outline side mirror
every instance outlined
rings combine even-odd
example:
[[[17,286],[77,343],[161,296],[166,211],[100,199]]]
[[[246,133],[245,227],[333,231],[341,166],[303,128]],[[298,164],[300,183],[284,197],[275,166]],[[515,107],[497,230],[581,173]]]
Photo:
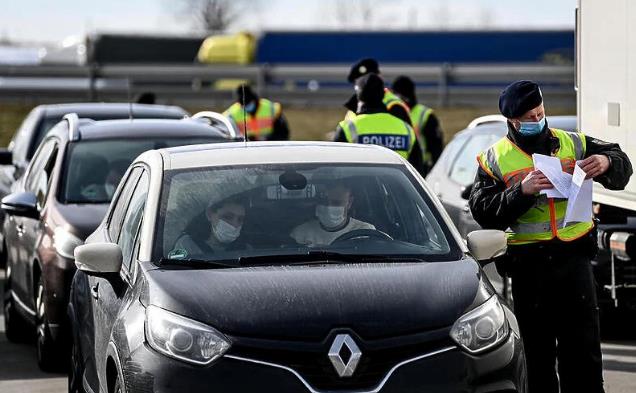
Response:
[[[76,267],[80,270],[90,275],[97,275],[104,274],[119,273],[122,263],[123,258],[121,249],[119,245],[114,243],[89,243],[75,248],[74,253]]]
[[[465,200],[469,200],[470,196],[471,193],[473,188],[473,184],[469,184],[471,185],[464,186],[462,187],[461,192],[461,198],[463,198]]]
[[[477,230],[468,234],[467,239],[468,248],[473,257],[483,266],[493,259],[500,256],[504,255],[507,249],[507,241],[505,232],[498,230]]]
[[[8,195],[2,199],[0,207],[6,214],[11,215],[39,219],[40,215],[37,205],[37,199],[35,194],[31,192],[20,192]]]
[[[12,165],[13,161],[12,152],[7,149],[8,148],[0,148],[0,165]]]

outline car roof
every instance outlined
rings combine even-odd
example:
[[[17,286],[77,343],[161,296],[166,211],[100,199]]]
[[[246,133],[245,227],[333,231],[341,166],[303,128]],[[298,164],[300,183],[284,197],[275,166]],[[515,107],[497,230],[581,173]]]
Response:
[[[493,134],[503,136],[507,135],[507,123],[505,121],[491,121],[471,127],[470,126],[463,130],[455,134],[454,138],[481,133],[486,134]],[[573,115],[562,115],[558,116],[547,116],[548,125],[552,128],[558,128],[567,131],[574,131],[577,127],[577,118]],[[488,116],[484,116],[481,118],[485,118]],[[495,118],[493,114],[493,119]]]
[[[373,145],[327,142],[235,142],[233,143],[197,145],[161,149],[166,169],[179,169],[216,166],[300,163],[349,163],[372,164],[403,164],[401,157],[393,151],[379,146]]]
[[[94,140],[116,138],[141,138],[148,137],[161,138],[210,137],[211,139],[228,140],[227,136],[221,129],[209,125],[202,121],[190,119],[141,119],[109,120],[95,121],[88,119],[80,119],[78,130],[79,135],[73,138],[75,140]],[[68,126],[64,127],[54,127],[50,132],[65,140],[69,140],[69,135]]]
[[[128,118],[130,115],[131,107],[133,116],[148,118],[154,117],[165,118],[174,118],[178,119],[188,115],[184,109],[177,106],[142,104],[116,103],[92,103],[74,103],[47,105],[41,105],[37,108],[44,110],[46,117],[61,117],[68,113],[77,113],[79,117],[89,117],[93,116],[102,118],[107,117],[115,117]]]

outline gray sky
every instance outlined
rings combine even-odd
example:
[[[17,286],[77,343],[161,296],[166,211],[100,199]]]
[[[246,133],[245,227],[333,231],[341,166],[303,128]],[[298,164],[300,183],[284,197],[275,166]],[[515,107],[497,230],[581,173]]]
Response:
[[[356,1],[376,4],[370,17],[364,20],[356,15],[350,17],[347,26],[354,29],[436,29],[440,28],[461,29],[490,28],[510,29],[573,28],[575,0],[313,0],[245,0],[251,9],[231,29],[252,31],[311,29],[344,29],[343,23],[336,20],[336,8]],[[0,36],[22,41],[55,42],[72,35],[82,35],[88,32],[124,32],[170,34],[187,34],[193,32],[191,21],[178,16],[175,10],[185,0],[0,0]]]

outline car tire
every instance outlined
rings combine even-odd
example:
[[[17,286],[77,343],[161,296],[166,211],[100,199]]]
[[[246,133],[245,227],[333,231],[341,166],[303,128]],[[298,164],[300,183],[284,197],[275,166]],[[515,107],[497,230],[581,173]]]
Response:
[[[68,373],[68,393],[85,393],[82,379],[84,371],[84,368],[82,364],[81,350],[78,338],[76,336],[73,332],[73,340],[72,344],[71,353],[69,357],[69,363],[70,367]]]
[[[11,279],[11,267],[7,266],[5,273],[4,297],[3,308],[5,331],[5,335],[9,341],[17,343],[23,343],[28,341],[31,337],[32,327],[30,327],[16,308],[15,302],[12,296],[11,291],[12,280]]]
[[[56,343],[51,336],[48,325],[44,296],[44,286],[42,277],[40,275],[36,289],[35,295],[36,315],[36,339],[37,359],[38,365],[43,372],[60,371],[65,363],[60,361],[62,358],[62,347]]]

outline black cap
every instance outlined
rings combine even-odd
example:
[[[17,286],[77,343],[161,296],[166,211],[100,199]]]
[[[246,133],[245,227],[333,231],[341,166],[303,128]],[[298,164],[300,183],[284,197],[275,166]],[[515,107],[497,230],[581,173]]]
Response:
[[[361,60],[360,60],[351,67],[347,80],[351,83],[354,83],[356,79],[367,74],[371,73],[380,74],[378,62],[372,58],[366,58]]]
[[[376,74],[372,73],[361,77],[355,80],[355,87],[358,101],[362,102],[367,105],[377,105],[382,104],[384,96],[384,83],[381,77]]]
[[[391,88],[394,92],[400,96],[411,106],[416,103],[415,90],[415,85],[412,79],[407,76],[402,76],[397,77],[393,82]]]
[[[236,101],[241,104],[245,103],[246,104],[251,102],[257,100],[257,96],[249,85],[245,84],[242,84],[237,87],[236,92]]]
[[[507,118],[518,118],[528,111],[535,108],[540,105],[543,101],[542,93],[538,84],[532,81],[524,80],[520,80],[512,83],[503,90],[499,98],[499,109],[503,116]]]

